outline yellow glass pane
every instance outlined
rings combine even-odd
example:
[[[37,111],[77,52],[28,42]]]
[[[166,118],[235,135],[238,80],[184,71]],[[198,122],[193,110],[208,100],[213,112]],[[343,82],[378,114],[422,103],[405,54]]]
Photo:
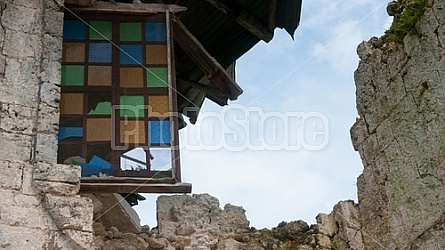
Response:
[[[74,42],[65,42],[63,43],[62,52],[62,62],[84,62],[85,60],[85,45],[84,43]]]
[[[165,45],[146,45],[146,62],[147,64],[156,65],[166,65],[167,63],[167,46]]]
[[[146,142],[145,124],[144,121],[137,121],[125,120],[121,121],[120,122],[120,142],[126,144],[126,145],[131,144],[145,144]]]
[[[112,70],[111,66],[89,66],[88,69],[88,85],[91,86],[111,86],[112,78]]]
[[[149,96],[148,101],[149,105],[151,108],[149,114],[150,117],[168,117],[169,115],[169,100],[168,96]]]
[[[86,122],[86,140],[89,141],[111,141],[112,134],[111,133],[111,119],[107,118],[88,118]]]
[[[144,84],[143,75],[143,68],[141,67],[137,67],[131,68],[132,67],[127,67],[125,68],[121,68],[120,71],[120,87],[125,88],[142,88]]]
[[[60,107],[60,113],[63,114],[83,114],[83,94],[81,93],[63,93],[61,94]]]

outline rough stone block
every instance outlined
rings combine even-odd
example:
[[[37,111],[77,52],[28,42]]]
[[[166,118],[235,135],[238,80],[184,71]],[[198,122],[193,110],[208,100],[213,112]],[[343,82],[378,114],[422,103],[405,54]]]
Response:
[[[63,26],[63,12],[62,12],[58,10],[54,10],[46,9],[45,11],[45,15],[43,25],[44,33],[47,34],[60,37],[62,36]]]
[[[39,80],[36,73],[38,70],[39,63],[34,58],[30,58],[20,61],[16,59],[6,58],[6,65],[4,78],[2,82],[0,82],[0,102],[19,104],[29,107],[37,107]]]
[[[79,192],[80,188],[80,183],[76,184],[72,184],[56,182],[41,181],[35,180],[33,183],[34,188],[40,192],[41,193],[47,193],[60,195],[67,196],[71,196],[75,195]]]
[[[22,178],[24,165],[22,163],[16,162],[0,161],[0,187],[14,189],[18,190],[21,188],[22,182]]]
[[[49,239],[48,237],[49,233],[48,231],[39,229],[33,229],[25,227],[12,227],[8,225],[0,224],[0,248],[3,249],[13,250],[14,249],[50,249],[45,247],[46,243]]]
[[[58,140],[57,135],[56,133],[51,134],[37,133],[36,143],[35,148],[36,146],[35,161],[44,161],[52,163],[56,163],[57,161]]]
[[[326,235],[331,237],[332,236],[337,233],[338,229],[338,228],[332,215],[330,215],[321,213],[319,214],[318,214],[316,218],[317,224],[317,229],[319,233]]]
[[[67,197],[51,195],[52,194],[46,194],[44,198],[45,210],[46,210],[56,226],[60,230],[77,230],[92,233],[93,213],[93,205],[90,199],[82,197],[76,196]]]
[[[43,209],[33,208],[26,208],[4,204],[0,205],[0,224],[3,224],[11,226],[21,226],[29,228],[39,229],[44,230],[49,229],[48,225],[49,225],[48,217],[47,216]]]
[[[52,1],[42,0],[36,0],[32,1],[24,0],[13,0],[14,4],[17,5],[22,6],[28,8],[39,9],[39,10],[43,8],[44,6],[44,2],[50,2]]]
[[[40,1],[27,1],[28,3],[26,7],[15,4],[9,4],[4,11],[2,16],[1,21],[4,27],[12,30],[25,32],[32,34],[40,34],[42,31],[42,11]]]
[[[76,184],[80,182],[81,170],[80,166],[70,165],[57,164],[53,164],[38,162],[35,167],[33,176],[34,180],[54,182],[59,182],[71,184]]]
[[[1,121],[0,125],[0,129],[10,132],[20,133],[31,135],[35,132],[34,129],[34,122],[36,114],[35,108],[20,105],[3,103],[4,104],[0,104],[0,117]]]
[[[41,103],[39,106],[37,129],[38,134],[39,133],[50,134],[56,135],[58,132],[59,115],[59,111],[58,107],[53,107],[46,105],[48,104]]]
[[[43,37],[43,52],[42,57],[43,61],[47,63],[52,62],[59,62],[60,64],[62,57],[62,44],[63,39],[62,38],[62,34],[60,33],[59,36],[46,34]],[[45,63],[42,65],[44,70],[51,70],[51,68],[45,68],[46,64]],[[62,22],[60,25],[63,23],[61,19],[60,21]],[[62,30],[59,31],[61,32]]]
[[[23,32],[6,29],[6,34],[3,47],[3,54],[10,58],[22,59],[30,58],[34,58],[40,61],[42,53],[42,45],[41,36],[37,35],[28,34]]]
[[[39,206],[41,204],[40,197],[33,195],[25,195],[19,192],[19,191],[7,189],[0,189],[0,207],[4,204],[9,205],[16,206],[24,208],[35,208]]]
[[[59,84],[60,80],[60,66],[59,64],[57,68],[56,66],[54,71],[49,74],[53,74],[58,76],[53,76],[50,78],[57,78],[59,82],[55,83],[51,82],[46,82],[42,83],[40,91],[40,98],[41,102],[51,107],[58,108],[59,108],[60,96],[60,87],[56,84]]]

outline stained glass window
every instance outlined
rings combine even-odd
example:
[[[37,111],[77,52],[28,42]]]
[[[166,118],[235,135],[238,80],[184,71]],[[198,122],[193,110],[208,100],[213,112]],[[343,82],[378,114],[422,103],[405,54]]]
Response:
[[[168,35],[165,14],[157,14],[152,16],[92,15],[80,15],[82,21],[68,14],[65,16],[62,61],[62,71],[58,162],[63,163],[78,164],[82,166],[82,175],[87,176],[97,174],[96,168],[103,167],[108,175],[111,168],[116,168],[115,176],[158,176],[168,177],[164,171],[161,175],[154,170],[168,171],[175,165],[173,159],[175,154],[173,148],[177,142],[172,133],[173,121],[172,98],[170,88],[168,49],[167,39]]]

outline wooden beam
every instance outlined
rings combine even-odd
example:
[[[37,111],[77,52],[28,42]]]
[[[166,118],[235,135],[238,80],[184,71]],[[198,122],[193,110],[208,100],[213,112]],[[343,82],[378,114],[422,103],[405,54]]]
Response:
[[[252,15],[246,11],[242,11],[241,13],[237,13],[236,11],[231,9],[219,1],[217,0],[208,0],[206,1],[226,15],[230,15],[234,17],[236,22],[251,33],[256,36],[263,41],[268,42],[273,38],[273,32],[270,31],[267,26],[260,21]]]
[[[124,183],[81,183],[79,194],[90,193],[191,193],[192,189],[192,185],[188,183],[162,184],[146,184]]]
[[[81,7],[69,8],[74,12],[100,12],[104,13],[131,14],[135,15],[146,14],[150,14],[164,12],[177,13],[181,12],[186,11],[187,8],[182,6],[177,5],[157,4],[143,4],[145,3],[137,4],[118,3],[112,2],[105,2],[100,1],[94,2],[92,6],[86,7]]]
[[[236,17],[236,21],[243,27],[257,37],[266,42],[269,42],[273,37],[273,33],[270,32],[267,27],[263,25],[263,23],[258,20],[253,16],[247,12],[242,10],[241,14]]]
[[[277,0],[270,0],[269,5],[268,22],[268,30],[273,33],[273,32],[275,28],[276,12],[277,4]]]
[[[194,81],[187,79],[182,79],[181,77],[180,81],[196,89],[198,89],[212,96],[219,97],[221,97],[224,93],[218,88],[203,84],[199,82]]]
[[[177,182],[172,178],[152,178],[130,177],[119,177],[107,176],[105,177],[81,177],[81,182],[82,184],[89,183],[125,183],[144,184],[174,184]]]
[[[234,100],[243,92],[240,86],[230,77],[225,69],[212,57],[198,40],[179,19],[175,18],[173,19],[174,39],[192,60],[207,76],[229,99]]]

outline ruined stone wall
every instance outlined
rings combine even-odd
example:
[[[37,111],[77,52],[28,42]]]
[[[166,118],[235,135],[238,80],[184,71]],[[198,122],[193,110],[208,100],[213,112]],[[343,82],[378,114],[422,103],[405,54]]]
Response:
[[[31,1],[21,0],[1,0],[0,5],[0,140],[0,160],[46,161],[56,163],[57,150],[58,104],[60,97],[60,69],[62,37],[63,13],[55,0],[35,0]]]
[[[0,198],[0,249],[89,249],[92,244],[92,207],[91,200],[77,196],[79,190],[80,168],[76,166],[56,165],[59,90],[63,12],[54,0],[0,0],[0,7]]]
[[[363,174],[358,178],[359,205],[363,237],[367,249],[445,249],[445,93],[445,84],[443,76],[445,71],[445,0],[430,0],[426,2],[425,12],[409,34],[401,38],[401,42],[393,42],[387,38],[374,38],[359,45],[358,52],[361,60],[355,75],[357,91],[357,107],[360,117],[351,130],[354,147],[360,153],[364,166]],[[415,1],[398,1],[407,4]]]

